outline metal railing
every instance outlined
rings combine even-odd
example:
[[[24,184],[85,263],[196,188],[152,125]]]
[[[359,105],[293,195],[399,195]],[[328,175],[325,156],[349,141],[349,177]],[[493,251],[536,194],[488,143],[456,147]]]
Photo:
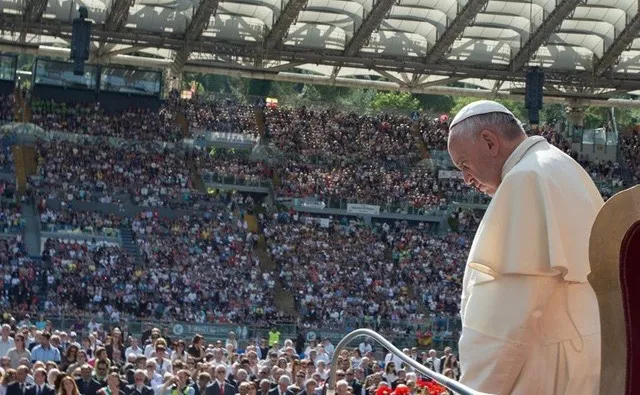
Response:
[[[333,395],[336,384],[336,379],[337,361],[341,350],[345,348],[355,337],[366,336],[374,340],[399,358],[405,363],[421,374],[437,382],[457,394],[462,395],[489,395],[474,390],[452,379],[431,370],[416,361],[397,348],[390,342],[381,335],[374,331],[367,329],[358,329],[353,331],[343,338],[336,347],[332,358],[331,365],[330,377],[327,394]]]
[[[206,184],[215,184],[213,183],[232,185],[258,187],[269,188],[271,183],[271,179],[264,178],[257,176],[240,177],[232,174],[221,174],[213,172],[205,171],[200,175],[205,183]]]

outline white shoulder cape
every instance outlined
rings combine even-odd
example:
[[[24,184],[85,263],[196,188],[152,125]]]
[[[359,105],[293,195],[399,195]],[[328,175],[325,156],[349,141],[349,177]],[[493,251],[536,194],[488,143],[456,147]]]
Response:
[[[596,216],[604,201],[590,177],[581,166],[570,157],[548,143],[544,138],[538,136],[529,138],[520,144],[505,164],[501,183],[485,214],[474,239],[467,264],[474,271],[474,284],[493,280],[503,274],[513,274],[543,276],[554,276],[563,273],[565,281],[586,283],[589,271],[588,246],[590,231]]]

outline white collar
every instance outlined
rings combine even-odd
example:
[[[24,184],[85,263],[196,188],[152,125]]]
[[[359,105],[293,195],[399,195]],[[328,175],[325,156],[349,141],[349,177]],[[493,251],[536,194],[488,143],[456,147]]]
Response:
[[[502,173],[502,178],[504,179],[508,172],[512,170],[515,165],[520,162],[520,161],[528,151],[530,148],[539,143],[547,140],[541,136],[533,136],[528,138],[521,142],[511,154],[508,158],[503,166]]]

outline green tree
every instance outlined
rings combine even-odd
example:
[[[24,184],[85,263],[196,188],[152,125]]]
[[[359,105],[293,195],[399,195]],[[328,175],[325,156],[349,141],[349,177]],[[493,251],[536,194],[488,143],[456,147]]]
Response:
[[[552,123],[564,119],[565,115],[565,109],[563,105],[559,104],[544,104],[540,114],[541,123],[542,122]]]
[[[524,103],[519,101],[499,99],[496,99],[496,101],[504,105],[508,109],[519,119],[524,122],[528,120],[528,110],[524,108]],[[451,114],[454,115],[458,112],[465,106],[480,99],[473,97],[457,97],[455,100],[455,104],[451,110]]]
[[[416,97],[420,102],[422,108],[428,111],[432,111],[439,114],[444,113],[450,113],[455,104],[455,100],[452,96],[446,95],[421,94],[417,94]]]
[[[378,93],[374,90],[370,89],[357,88],[359,89],[352,89],[346,94],[339,97],[336,103],[341,106],[347,110],[357,111],[363,113],[367,112],[371,107],[372,102]]]
[[[420,107],[420,101],[410,93],[404,92],[378,92],[373,99],[371,103],[371,108],[376,111],[390,109],[412,111],[417,111]]]
[[[190,90],[195,84],[196,90],[196,94],[201,94],[205,93],[205,89],[202,83],[196,79],[190,80],[190,81],[183,79],[182,84],[182,89],[185,90]]]

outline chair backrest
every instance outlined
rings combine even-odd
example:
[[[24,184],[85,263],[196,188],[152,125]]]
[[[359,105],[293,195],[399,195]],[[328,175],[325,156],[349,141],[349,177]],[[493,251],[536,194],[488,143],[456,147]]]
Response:
[[[589,280],[598,298],[602,335],[602,360],[600,394],[640,395],[640,185],[614,195],[605,204],[597,217],[591,232],[589,252],[591,269]]]

